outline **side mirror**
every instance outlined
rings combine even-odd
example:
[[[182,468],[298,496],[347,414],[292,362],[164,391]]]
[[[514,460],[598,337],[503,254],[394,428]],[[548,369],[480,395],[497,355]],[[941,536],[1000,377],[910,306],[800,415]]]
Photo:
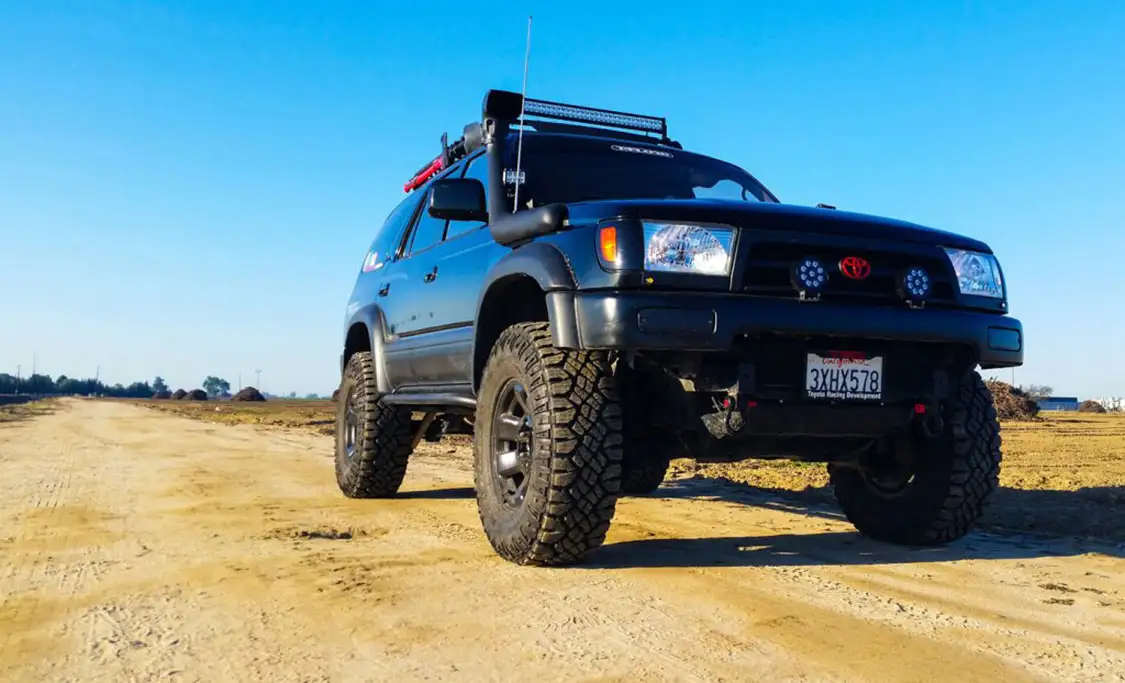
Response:
[[[435,218],[459,221],[488,222],[488,216],[484,188],[479,180],[471,178],[444,178],[433,182],[428,209],[429,214]]]

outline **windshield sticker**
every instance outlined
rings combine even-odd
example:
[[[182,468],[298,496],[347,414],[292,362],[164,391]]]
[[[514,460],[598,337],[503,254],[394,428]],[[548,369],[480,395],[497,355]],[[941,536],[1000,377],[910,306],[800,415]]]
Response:
[[[614,144],[610,146],[612,150],[620,152],[627,152],[659,156],[669,158],[673,158],[673,154],[662,150],[657,150],[653,149],[628,146]]]
[[[513,185],[517,184],[517,178],[516,171],[512,169],[505,169],[503,174],[504,184],[509,185]],[[518,173],[518,184],[524,184],[526,178],[525,171],[521,169]]]

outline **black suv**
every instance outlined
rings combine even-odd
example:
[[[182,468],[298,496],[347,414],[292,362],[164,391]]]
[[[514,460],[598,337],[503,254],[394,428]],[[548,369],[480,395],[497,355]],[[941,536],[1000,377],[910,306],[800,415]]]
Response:
[[[347,308],[337,415],[336,472],[340,489],[351,498],[395,495],[417,443],[454,432],[474,434],[476,496],[483,528],[497,553],[511,562],[549,565],[575,562],[603,543],[620,495],[651,493],[661,484],[672,457],[717,461],[779,457],[826,463],[836,496],[852,524],[868,536],[904,544],[944,543],[967,533],[998,483],[1001,439],[993,401],[977,370],[1018,366],[1023,360],[1022,325],[1008,315],[1003,273],[986,243],[887,218],[782,203],[749,173],[730,163],[687,151],[668,137],[665,119],[532,99],[493,89],[485,96],[481,121],[472,124],[405,185],[406,196],[378,230],[363,263]]]

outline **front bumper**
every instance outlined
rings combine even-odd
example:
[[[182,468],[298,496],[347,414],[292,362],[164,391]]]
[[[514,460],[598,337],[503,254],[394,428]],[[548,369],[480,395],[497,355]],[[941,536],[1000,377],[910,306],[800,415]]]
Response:
[[[1016,319],[1002,314],[936,308],[912,309],[770,299],[725,293],[594,291],[590,292],[558,291],[547,293],[555,344],[565,348],[670,351],[729,351],[737,337],[770,334],[953,344],[969,347],[983,369],[1020,366],[1023,362],[1024,349],[1022,323]]]

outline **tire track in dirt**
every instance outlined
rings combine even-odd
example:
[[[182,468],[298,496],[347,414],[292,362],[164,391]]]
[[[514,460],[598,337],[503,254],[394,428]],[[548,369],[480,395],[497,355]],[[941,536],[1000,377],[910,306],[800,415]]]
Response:
[[[1,630],[0,651],[15,652],[17,656],[36,646],[35,640],[22,631],[21,626],[42,620],[55,610],[59,598],[44,600],[42,591],[19,596],[10,588],[19,584],[49,585],[54,577],[54,592],[65,600],[76,592],[75,582],[83,577],[52,566],[50,552],[66,551],[68,538],[59,538],[58,527],[76,514],[83,512],[59,503],[71,500],[72,460],[73,451],[67,437],[73,423],[63,415],[53,421],[59,426],[56,436],[43,445],[46,455],[34,468],[7,455],[7,449],[0,450],[0,480],[0,498],[6,502],[0,513],[0,528],[10,533],[2,545],[5,558],[21,554],[23,562],[7,562],[0,590],[0,613],[11,626]],[[14,434],[32,433],[33,440],[38,438],[37,424],[24,422],[9,428]]]
[[[172,677],[183,680],[523,680],[1122,680],[1125,633],[1121,553],[1086,554],[1086,546],[978,534],[952,548],[917,552],[862,540],[829,509],[786,511],[784,502],[695,481],[668,483],[656,498],[622,500],[606,546],[586,566],[561,569],[516,567],[496,558],[479,528],[466,453],[444,444],[423,444],[410,463],[402,496],[391,500],[347,501],[334,487],[330,438],[207,424],[112,403],[71,401],[64,412],[0,431],[0,520],[19,537],[5,543],[0,633],[21,633],[0,643],[0,678],[120,680]],[[50,526],[33,514],[38,507],[54,510]],[[1045,604],[1052,596],[1074,604]]]

